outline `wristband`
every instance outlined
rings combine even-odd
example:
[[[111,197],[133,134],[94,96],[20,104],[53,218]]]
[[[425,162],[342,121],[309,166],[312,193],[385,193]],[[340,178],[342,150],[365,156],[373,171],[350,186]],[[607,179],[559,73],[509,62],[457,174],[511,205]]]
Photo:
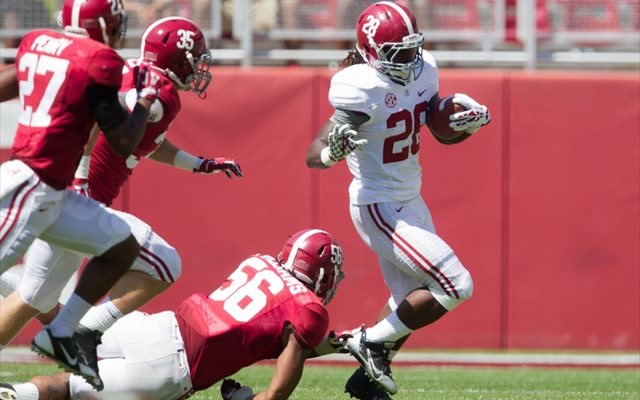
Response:
[[[74,178],[79,179],[88,179],[88,176],[90,164],[91,155],[83,155],[80,160],[77,168],[75,172]]]
[[[197,169],[202,161],[202,159],[196,157],[182,150],[178,150],[174,158],[173,165],[176,167],[192,172]]]
[[[330,149],[328,146],[324,148],[321,151],[320,155],[321,161],[325,166],[329,167],[335,164],[337,161],[332,159],[330,155]]]

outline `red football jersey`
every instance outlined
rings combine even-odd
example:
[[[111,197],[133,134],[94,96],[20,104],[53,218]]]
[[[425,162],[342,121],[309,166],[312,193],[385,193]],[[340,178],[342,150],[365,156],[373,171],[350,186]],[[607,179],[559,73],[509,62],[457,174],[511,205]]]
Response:
[[[30,166],[43,181],[57,189],[63,189],[72,182],[75,171],[95,120],[90,109],[86,92],[87,86],[98,85],[121,87],[123,60],[112,48],[91,39],[67,36],[53,30],[42,29],[29,32],[22,40],[17,53],[16,62],[22,109],[12,149],[13,155]]]
[[[329,319],[328,314],[320,299],[280,266],[274,258],[264,255],[255,255],[241,263],[220,287],[209,296],[197,293],[185,300],[175,312],[185,345],[193,386],[196,391],[205,389],[220,380],[260,360],[278,358],[284,347],[282,332],[287,323],[293,324],[297,340],[306,348],[315,348],[327,333]]]
[[[181,107],[180,97],[171,80],[154,67],[150,67],[151,79],[160,81],[160,89],[158,98],[152,107],[150,117],[142,139],[132,155],[125,159],[113,151],[103,134],[99,136],[92,152],[89,173],[89,187],[92,198],[109,206],[117,196],[122,186],[132,173],[133,169],[141,159],[156,150],[161,143],[171,122],[175,119]],[[136,97],[133,81],[132,66],[142,63],[138,60],[128,60],[123,70],[123,79],[120,91],[120,97],[130,110],[135,103]]]

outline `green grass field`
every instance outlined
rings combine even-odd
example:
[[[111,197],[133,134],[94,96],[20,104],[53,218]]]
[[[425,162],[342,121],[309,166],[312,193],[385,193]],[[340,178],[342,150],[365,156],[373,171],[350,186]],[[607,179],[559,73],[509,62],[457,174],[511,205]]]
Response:
[[[640,400],[640,369],[550,368],[435,367],[399,367],[394,369],[394,376],[401,390],[393,400],[460,400],[465,399],[508,400],[512,399],[535,400]],[[319,400],[350,399],[343,391],[345,381],[354,369],[354,367],[308,365],[292,400]],[[27,380],[37,374],[47,374],[59,371],[53,364],[19,364],[5,363],[0,366],[0,381],[14,383]],[[258,390],[265,388],[270,380],[273,369],[272,365],[259,365],[242,370],[233,378]],[[200,400],[219,399],[219,383],[206,391],[197,393],[191,398]]]

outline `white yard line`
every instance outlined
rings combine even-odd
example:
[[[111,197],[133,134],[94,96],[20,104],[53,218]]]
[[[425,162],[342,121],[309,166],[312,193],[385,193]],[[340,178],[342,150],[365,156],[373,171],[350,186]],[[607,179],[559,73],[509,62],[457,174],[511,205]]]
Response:
[[[398,353],[393,362],[396,366],[407,365],[432,365],[507,366],[560,366],[623,367],[640,368],[640,353],[571,353],[497,352],[493,353],[487,352],[423,352],[407,351]],[[0,363],[33,363],[44,362],[43,358],[39,357],[27,347],[8,347],[0,353]],[[335,354],[309,360],[310,362],[320,364],[354,364],[356,359],[344,354]]]

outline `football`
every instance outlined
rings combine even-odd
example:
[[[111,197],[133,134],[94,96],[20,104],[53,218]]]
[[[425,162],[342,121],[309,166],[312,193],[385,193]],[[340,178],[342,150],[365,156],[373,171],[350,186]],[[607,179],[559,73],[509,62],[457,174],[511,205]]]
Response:
[[[449,125],[450,121],[449,116],[454,113],[464,111],[464,107],[453,102],[453,96],[446,96],[439,101],[429,112],[428,125],[432,133],[437,137],[444,140],[450,140],[456,138],[462,134],[461,132],[453,130]]]

